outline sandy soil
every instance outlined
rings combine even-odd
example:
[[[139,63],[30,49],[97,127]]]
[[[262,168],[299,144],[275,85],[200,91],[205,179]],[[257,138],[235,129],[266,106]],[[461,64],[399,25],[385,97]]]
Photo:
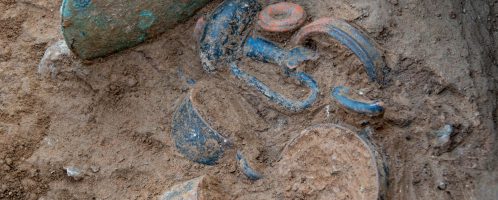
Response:
[[[295,0],[305,7],[311,20],[324,16],[341,17],[361,27],[383,48],[389,69],[387,86],[381,87],[369,83],[361,64],[353,54],[335,43],[320,37],[315,45],[321,54],[321,58],[300,69],[312,75],[321,87],[320,99],[310,110],[297,114],[286,113],[224,72],[210,75],[203,72],[195,45],[191,38],[195,20],[212,9],[219,0],[202,10],[189,21],[142,45],[89,63],[69,58],[58,64],[54,77],[37,74],[37,66],[47,47],[61,39],[59,9],[60,1],[37,0],[0,0],[0,199],[155,199],[175,184],[204,175],[219,178],[227,199],[283,199],[283,191],[276,190],[273,172],[286,144],[304,129],[319,123],[339,123],[361,129],[368,125],[374,128],[373,142],[381,147],[389,170],[388,199],[498,199],[497,95],[498,2],[479,0],[341,0]],[[190,90],[189,79],[193,79],[205,89],[201,109],[217,129],[233,140],[237,148],[244,149],[266,177],[258,181],[248,181],[236,166],[233,148],[216,166],[204,166],[190,162],[177,152],[169,134],[173,112]],[[383,118],[370,119],[343,111],[329,98],[329,87],[342,84],[364,91],[367,98],[383,100],[388,107]],[[306,95],[306,89],[283,77],[274,66],[244,60],[243,67],[280,92],[298,98]],[[449,123],[456,128],[449,142],[442,146],[435,145],[435,131]],[[78,177],[66,176],[67,167],[74,167],[82,171]],[[279,182],[285,187],[291,182]],[[261,1],[266,4],[276,1]],[[312,197],[296,196],[304,199]]]

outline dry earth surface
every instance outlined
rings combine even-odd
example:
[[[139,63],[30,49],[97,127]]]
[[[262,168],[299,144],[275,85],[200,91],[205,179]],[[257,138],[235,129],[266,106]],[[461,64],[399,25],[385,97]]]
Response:
[[[209,75],[202,71],[195,43],[191,37],[195,20],[215,7],[221,1],[215,1],[191,19],[168,32],[137,47],[90,62],[82,62],[72,57],[58,63],[51,77],[37,74],[37,66],[46,48],[62,38],[60,31],[59,0],[0,0],[0,199],[155,199],[176,183],[205,175],[219,178],[227,199],[280,199],[293,183],[279,181],[274,171],[285,145],[302,130],[315,124],[326,123],[347,124],[358,129],[374,127],[373,142],[382,148],[389,171],[388,199],[498,199],[497,91],[498,65],[498,0],[294,0],[304,6],[311,20],[325,16],[333,16],[343,18],[363,28],[382,47],[390,70],[387,84],[384,88],[369,83],[361,64],[353,54],[336,43],[320,37],[315,45],[321,54],[320,58],[300,69],[314,76],[321,88],[320,99],[310,110],[297,114],[284,112],[225,72]],[[226,135],[258,165],[265,178],[255,182],[247,180],[237,167],[232,149],[215,167],[191,163],[178,153],[170,137],[172,115],[192,86],[187,83],[188,78],[196,80],[196,87],[205,87],[201,110],[219,131]],[[342,84],[364,91],[366,97],[384,100],[388,108],[382,118],[370,119],[343,111],[329,97],[329,87]],[[283,77],[275,67],[246,60],[244,68],[284,94],[300,97],[306,95],[306,89]],[[435,131],[450,123],[455,129],[449,142],[440,147],[435,145]],[[65,175],[68,167],[75,167],[82,172],[77,178]],[[313,199],[312,194],[301,193],[296,199]],[[284,42],[286,36],[277,36]],[[261,1],[266,4],[276,1]]]

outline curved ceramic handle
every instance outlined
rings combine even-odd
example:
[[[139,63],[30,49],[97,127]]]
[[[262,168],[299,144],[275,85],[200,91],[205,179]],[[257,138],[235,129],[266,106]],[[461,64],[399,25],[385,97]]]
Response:
[[[303,47],[296,47],[290,50],[285,49],[278,46],[272,42],[262,38],[258,37],[250,36],[244,44],[243,49],[244,55],[254,60],[275,64],[281,66],[288,68],[296,68],[304,62],[310,60],[315,60],[318,56],[317,52],[310,49]]]
[[[280,105],[286,109],[293,112],[299,112],[312,106],[312,104],[316,101],[318,96],[319,90],[318,86],[315,80],[311,77],[305,73],[301,72],[289,72],[290,76],[295,78],[308,87],[311,91],[307,98],[302,101],[292,100],[286,97],[281,94],[274,91],[255,77],[243,71],[238,67],[236,63],[231,63],[230,66],[231,73],[237,78],[243,80],[249,86],[253,87],[264,95],[270,100]]]
[[[342,106],[349,110],[359,113],[371,116],[377,116],[383,114],[385,109],[383,108],[384,103],[379,101],[367,102],[359,100],[354,99],[350,97],[349,96],[350,92],[350,88],[343,86],[339,86],[334,88],[333,87],[331,94],[332,98],[335,100]]]
[[[375,46],[372,40],[370,39],[359,30],[343,20],[332,18],[321,18],[303,27],[295,34],[291,40],[291,44],[296,45],[300,44],[306,40],[310,35],[318,33],[324,33],[336,40],[354,52],[363,64],[365,68],[370,80],[381,84],[384,82],[383,77],[384,73],[383,70],[386,65],[383,59],[382,54]]]

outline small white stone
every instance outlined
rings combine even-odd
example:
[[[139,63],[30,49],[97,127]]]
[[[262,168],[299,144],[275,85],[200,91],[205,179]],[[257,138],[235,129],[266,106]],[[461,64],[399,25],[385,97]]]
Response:
[[[453,133],[453,127],[450,125],[445,125],[443,128],[437,131],[436,132],[436,146],[440,147],[445,145],[449,143],[451,138],[451,134]]]
[[[53,79],[57,73],[57,68],[55,64],[57,62],[70,55],[70,50],[64,40],[60,40],[52,45],[48,48],[46,49],[45,53],[38,66],[38,73],[44,76],[52,75]]]
[[[96,173],[100,171],[100,167],[98,166],[93,165],[93,166],[90,167],[93,173]]]
[[[441,181],[440,183],[439,181],[437,188],[440,190],[445,190],[447,187],[447,183],[443,181]]]
[[[64,167],[65,170],[67,175],[70,177],[71,177],[76,180],[80,180],[82,177],[82,171],[79,169],[73,166],[67,166],[69,167]]]

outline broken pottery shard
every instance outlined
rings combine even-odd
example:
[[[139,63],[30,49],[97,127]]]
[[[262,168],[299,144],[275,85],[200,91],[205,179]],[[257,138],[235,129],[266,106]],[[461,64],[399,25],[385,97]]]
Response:
[[[193,104],[192,93],[184,100],[175,113],[173,117],[171,136],[176,145],[177,150],[189,160],[203,164],[210,165],[214,165],[223,155],[228,142],[228,140],[211,127],[202,117]]]
[[[228,198],[227,195],[222,195],[219,185],[219,181],[212,177],[208,176],[204,176],[197,178],[193,179],[180,184],[175,185],[167,192],[162,195],[158,200],[211,200],[224,199]]]
[[[256,170],[255,169],[253,165],[249,162],[241,151],[237,151],[236,158],[237,161],[240,169],[247,178],[251,180],[258,180],[262,178],[262,177],[261,173]]]

